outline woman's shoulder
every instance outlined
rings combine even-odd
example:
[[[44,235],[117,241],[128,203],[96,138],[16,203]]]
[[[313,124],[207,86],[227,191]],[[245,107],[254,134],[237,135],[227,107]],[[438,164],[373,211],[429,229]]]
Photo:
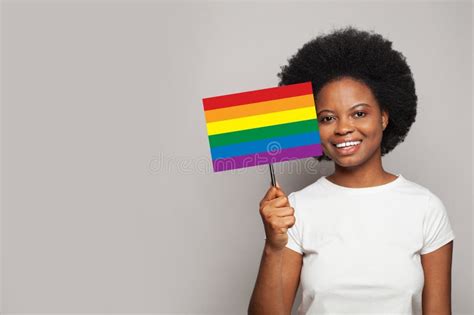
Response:
[[[407,187],[410,187],[413,191],[417,191],[421,194],[423,194],[429,205],[429,208],[433,208],[440,209],[444,208],[444,204],[442,200],[440,195],[434,191],[434,188],[428,188],[428,187],[412,181],[406,180],[408,182]]]
[[[399,176],[402,176],[402,181],[398,188],[402,192],[413,195],[420,195],[424,197],[429,199],[432,198],[437,198],[436,194],[429,188],[428,187],[407,178],[401,175]]]

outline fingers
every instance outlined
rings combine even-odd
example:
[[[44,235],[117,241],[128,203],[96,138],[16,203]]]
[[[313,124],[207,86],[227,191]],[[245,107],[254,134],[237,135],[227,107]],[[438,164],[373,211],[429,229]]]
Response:
[[[275,214],[280,217],[290,216],[294,215],[294,208],[290,207],[282,207],[284,208],[279,208],[279,211]]]
[[[295,223],[297,219],[293,216],[288,216],[284,217],[277,217],[273,218],[267,222],[272,230],[273,231],[277,233],[282,234],[286,233],[288,229],[292,227]]]
[[[278,197],[268,202],[268,205],[278,208],[283,207],[288,207],[290,206],[289,201],[287,196],[283,195],[283,196]]]
[[[285,196],[286,196],[285,192],[280,188],[273,186],[271,187],[270,187],[263,198],[261,203],[262,203],[273,200],[274,199],[278,197]]]
[[[293,207],[289,204],[289,200],[285,193],[281,188],[279,183],[276,181],[276,185],[269,188],[264,197],[260,203],[260,209],[259,209],[263,222],[266,236],[273,248],[282,249],[287,244],[288,240],[287,230],[295,224],[296,218],[294,215],[295,211]]]
[[[274,189],[273,188],[275,187],[270,187],[267,191],[263,198],[262,197],[262,202],[271,200],[276,193]]]
[[[293,207],[285,206],[280,207],[276,207],[272,204],[269,201],[264,207],[260,208],[260,212],[263,218],[267,218],[265,219],[269,220],[272,218],[276,218],[289,216],[293,216],[295,211]]]
[[[281,218],[281,222],[286,229],[290,228],[295,224],[296,220],[295,216],[286,216]]]
[[[275,199],[264,201],[261,202],[260,207],[261,209],[265,209],[267,208],[272,209],[276,209],[280,210],[280,208],[285,207],[290,207],[291,205],[289,204],[288,197],[284,195],[283,196],[277,197]]]

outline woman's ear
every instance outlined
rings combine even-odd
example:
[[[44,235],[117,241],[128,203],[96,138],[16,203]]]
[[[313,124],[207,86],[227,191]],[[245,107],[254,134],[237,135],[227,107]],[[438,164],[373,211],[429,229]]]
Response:
[[[383,111],[382,114],[382,127],[384,131],[386,127],[387,127],[389,119],[389,115],[387,111]]]

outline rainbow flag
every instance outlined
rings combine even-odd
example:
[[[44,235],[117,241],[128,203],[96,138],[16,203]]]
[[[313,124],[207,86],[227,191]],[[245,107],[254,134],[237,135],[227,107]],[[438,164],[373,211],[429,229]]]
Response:
[[[202,99],[204,109],[214,172],[229,170],[322,155],[322,148],[320,141],[319,130],[311,82],[295,84],[207,98]]]

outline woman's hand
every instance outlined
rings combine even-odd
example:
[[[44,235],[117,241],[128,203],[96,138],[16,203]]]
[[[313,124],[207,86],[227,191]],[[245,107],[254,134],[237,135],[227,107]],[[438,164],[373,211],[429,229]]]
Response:
[[[290,205],[287,197],[277,182],[277,187],[270,187],[260,203],[260,213],[264,226],[267,245],[271,247],[274,250],[282,250],[287,245],[288,239],[287,230],[293,226],[295,222],[294,209]]]

